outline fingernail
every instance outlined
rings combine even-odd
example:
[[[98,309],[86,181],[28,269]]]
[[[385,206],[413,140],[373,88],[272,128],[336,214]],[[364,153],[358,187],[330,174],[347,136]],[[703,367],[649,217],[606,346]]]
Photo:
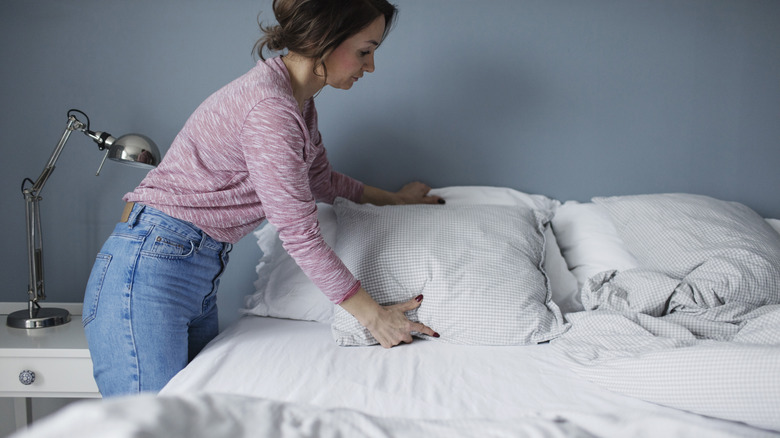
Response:
[[[423,298],[423,295],[421,294],[419,295],[414,299],[418,302],[421,302]]]
[[[440,204],[444,204],[447,202],[443,199],[438,199],[438,203]]]
[[[434,332],[433,336],[434,338],[438,338],[441,336],[436,332]]]

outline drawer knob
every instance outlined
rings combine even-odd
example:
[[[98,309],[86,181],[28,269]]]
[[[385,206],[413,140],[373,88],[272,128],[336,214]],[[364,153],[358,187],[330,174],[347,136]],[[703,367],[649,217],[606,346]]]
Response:
[[[23,370],[19,375],[19,381],[24,385],[31,385],[35,380],[35,374],[33,371],[27,370]]]

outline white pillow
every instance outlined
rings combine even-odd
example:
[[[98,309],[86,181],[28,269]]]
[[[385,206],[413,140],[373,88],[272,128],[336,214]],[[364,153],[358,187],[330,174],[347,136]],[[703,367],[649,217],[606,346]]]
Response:
[[[579,291],[580,287],[577,279],[569,269],[558,244],[557,239],[553,231],[551,226],[547,226],[544,231],[545,239],[545,256],[543,262],[544,271],[548,278],[553,300],[564,314],[572,312],[576,312],[584,310]]]
[[[776,231],[780,234],[780,220],[778,219],[769,219],[769,218],[765,220],[773,227],[773,229]]]
[[[446,205],[490,205],[523,206],[537,210],[554,211],[561,203],[543,195],[533,194],[527,194],[510,188],[483,186],[450,186],[452,187],[435,188],[430,191],[430,195],[439,196],[446,200]]]
[[[707,293],[712,293],[720,303],[738,302],[757,306],[780,303],[780,236],[767,222],[751,209],[740,203],[724,201],[701,195],[674,193],[596,198],[592,200],[607,210],[620,236],[640,262],[642,267],[663,273],[670,277],[692,283],[696,280],[707,285]]]
[[[612,271],[624,271],[639,267],[639,262],[629,250],[626,244],[619,235],[606,209],[592,202],[582,203],[575,201],[567,201],[558,208],[552,220],[552,227],[565,262],[578,283],[577,290],[581,289],[588,279],[601,272]],[[780,234],[780,219],[765,219]],[[576,296],[579,303],[579,291]],[[561,305],[560,301],[555,302]]]
[[[308,278],[284,249],[275,227],[267,223],[254,234],[263,255],[256,269],[259,278],[254,284],[256,293],[245,297],[245,308],[239,311],[244,314],[316,321],[327,323],[332,323],[334,306]],[[462,186],[432,189],[431,194],[443,197],[449,205],[493,205],[522,206],[547,211],[554,211],[560,203],[542,195],[527,194],[509,188],[477,186]],[[547,240],[544,266],[550,282],[554,300],[564,312],[581,310],[577,282],[568,270],[549,227],[545,232]],[[318,203],[318,218],[322,234],[327,244],[334,247],[337,227],[336,218],[331,205]]]
[[[628,270],[639,266],[639,262],[631,253],[620,237],[607,212],[601,207],[592,203],[580,203],[576,201],[567,201],[557,209],[552,221],[552,228],[564,259],[568,267],[578,283],[577,291],[586,283],[589,278],[601,272],[613,270]]]
[[[780,257],[780,237],[767,221],[745,205],[735,202],[724,201],[701,195],[676,193],[592,198],[594,202],[605,209],[622,240],[643,266],[681,278],[710,257],[722,254],[727,250],[737,250],[758,251],[769,257]]]
[[[339,197],[333,205],[339,221],[336,252],[379,304],[388,305],[409,301],[419,294],[424,294],[422,306],[406,314],[410,320],[421,322],[437,331],[445,342],[476,345],[521,345],[547,341],[563,333],[567,327],[559,309],[552,301],[547,278],[542,269],[544,253],[544,228],[550,216],[550,212],[515,206],[461,205],[412,205],[379,207],[371,205],[359,205]],[[378,342],[350,313],[337,306],[334,314],[333,335],[338,345],[370,345]]]
[[[242,314],[314,321],[330,323],[333,317],[333,305],[323,293],[313,284],[283,247],[276,228],[266,221],[264,226],[254,233],[258,244],[263,254],[256,268],[258,278],[254,284],[256,292],[245,297],[245,308],[239,310]],[[318,219],[321,233],[326,243],[331,247],[335,245],[337,226],[335,212],[330,204],[317,203]]]

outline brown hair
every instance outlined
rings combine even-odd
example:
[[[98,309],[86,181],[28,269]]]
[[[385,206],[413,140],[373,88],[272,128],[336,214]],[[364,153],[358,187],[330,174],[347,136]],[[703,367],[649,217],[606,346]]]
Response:
[[[254,50],[261,59],[265,60],[263,52],[266,48],[271,51],[280,51],[285,49],[315,60],[315,73],[320,66],[325,72],[324,58],[342,42],[364,29],[380,16],[385,16],[385,29],[382,37],[383,41],[390,30],[397,12],[397,8],[385,0],[274,0],[272,7],[278,24],[267,26],[259,25],[264,35],[255,43]]]

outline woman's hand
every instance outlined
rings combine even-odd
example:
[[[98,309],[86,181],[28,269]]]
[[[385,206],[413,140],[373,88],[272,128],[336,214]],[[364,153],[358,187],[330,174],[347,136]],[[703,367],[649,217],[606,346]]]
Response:
[[[427,196],[431,189],[428,185],[420,182],[411,182],[402,187],[396,194],[397,200],[396,204],[434,204],[438,203],[443,204],[444,200],[437,196]]]
[[[428,193],[432,188],[422,182],[411,182],[402,187],[398,192],[390,192],[370,186],[364,186],[364,192],[360,202],[365,203],[370,203],[376,205],[428,204],[444,204],[445,202],[440,196],[429,196]]]
[[[406,302],[388,306],[381,306],[375,302],[363,287],[353,296],[341,303],[342,307],[355,317],[365,327],[384,348],[390,348],[403,342],[412,343],[412,332],[422,333],[435,337],[439,337],[438,333],[423,324],[411,321],[406,317],[405,312],[418,308],[423,300],[422,295]]]

